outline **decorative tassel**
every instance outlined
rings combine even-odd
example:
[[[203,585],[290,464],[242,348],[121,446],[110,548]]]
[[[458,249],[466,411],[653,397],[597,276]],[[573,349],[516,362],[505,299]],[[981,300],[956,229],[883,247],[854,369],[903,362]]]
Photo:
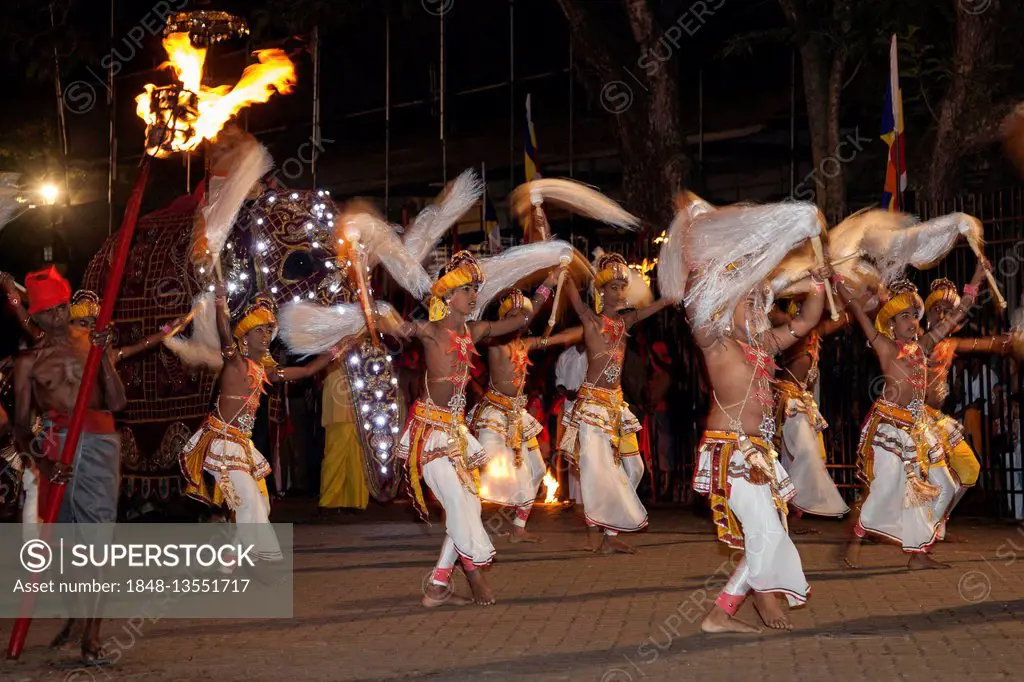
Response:
[[[911,473],[907,476],[906,491],[904,502],[904,508],[911,508],[923,506],[937,497],[941,493],[940,488]]]
[[[225,466],[220,469],[220,475],[218,485],[228,506],[233,510],[242,505],[242,501],[230,479],[229,472]]]
[[[432,295],[429,305],[429,320],[432,322],[436,322],[444,319],[449,313],[449,308],[446,302],[442,299]]]
[[[594,291],[594,298],[595,312],[600,313],[603,308],[603,303],[601,293],[595,286]]]

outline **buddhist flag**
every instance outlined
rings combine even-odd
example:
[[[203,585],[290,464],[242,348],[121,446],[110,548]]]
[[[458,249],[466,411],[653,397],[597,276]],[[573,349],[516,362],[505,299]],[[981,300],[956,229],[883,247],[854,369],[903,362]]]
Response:
[[[493,254],[498,253],[501,249],[500,228],[496,213],[495,207],[491,201],[489,195],[485,194],[484,199],[484,231],[486,235],[490,252]]]
[[[882,138],[887,144],[889,149],[882,204],[889,211],[902,211],[902,192],[906,189],[907,181],[904,142],[904,128],[901,91],[899,85],[897,41],[896,35],[893,33],[890,50],[890,69],[882,121]]]
[[[537,146],[536,136],[532,119],[531,100],[531,96],[529,93],[526,98],[526,111],[525,150],[525,180],[529,182],[539,178]]]

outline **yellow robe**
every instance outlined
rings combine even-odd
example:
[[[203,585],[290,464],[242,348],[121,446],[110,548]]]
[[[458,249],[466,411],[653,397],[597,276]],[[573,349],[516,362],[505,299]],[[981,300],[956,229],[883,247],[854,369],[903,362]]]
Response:
[[[325,449],[322,467],[319,506],[326,508],[352,508],[365,509],[368,503],[369,493],[363,461],[363,452],[357,428],[347,376],[341,363],[335,363],[326,378],[323,390],[323,405],[322,424],[325,429]]]

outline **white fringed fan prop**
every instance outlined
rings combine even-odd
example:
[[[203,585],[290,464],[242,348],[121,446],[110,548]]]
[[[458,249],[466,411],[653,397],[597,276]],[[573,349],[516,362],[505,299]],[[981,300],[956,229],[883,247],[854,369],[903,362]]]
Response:
[[[550,230],[544,206],[549,205],[622,229],[635,230],[640,222],[637,217],[625,210],[622,206],[594,188],[572,180],[555,178],[547,178],[525,183],[516,188],[509,197],[510,210],[524,229],[525,234],[539,236],[543,239],[550,239]],[[578,285],[588,286],[592,284],[594,270],[591,261],[577,249],[573,248],[567,270]],[[553,319],[564,320],[570,307],[567,296],[560,296],[553,303]]]
[[[23,194],[18,185],[20,175],[16,173],[0,173],[0,231],[29,208],[30,204],[24,199]]]
[[[952,213],[922,223],[909,214],[866,208],[848,217],[828,233],[829,258],[838,273],[851,280],[853,285],[869,291],[879,289],[879,285],[888,286],[910,266],[923,270],[931,268],[951,251],[962,235],[976,255],[983,254],[984,242],[983,229],[979,219],[964,213]],[[773,288],[778,295],[791,296],[809,292],[808,270],[813,264],[805,251],[787,259],[773,275]],[[989,284],[998,292],[994,281]]]
[[[677,302],[682,297],[695,328],[708,326],[723,334],[732,322],[732,315],[721,313],[733,310],[751,292],[759,288],[789,253],[804,241],[820,235],[824,226],[822,216],[815,205],[802,202],[786,202],[762,205],[737,205],[715,208],[691,194],[679,210],[667,236],[668,252],[663,247],[659,262],[659,281],[668,271],[672,271],[662,289],[662,294]],[[687,281],[688,270],[696,271],[691,280]],[[765,300],[765,305],[770,305],[773,300]],[[681,275],[678,268],[686,268]]]
[[[325,306],[310,302],[301,301],[283,306],[279,315],[279,322],[282,339],[293,353],[300,355],[312,355],[327,352],[341,339],[362,333],[366,328],[366,319],[360,303],[349,303],[330,306]],[[393,321],[397,319],[397,313],[390,304],[377,300],[375,306],[379,317],[387,318]]]
[[[677,211],[659,251],[657,270],[659,288],[661,295],[675,303],[681,302],[685,296],[689,267],[687,263],[685,249],[686,235],[692,221],[702,215],[716,210],[714,206],[691,192],[684,192],[677,197],[676,204]]]
[[[549,204],[565,209],[582,216],[624,229],[635,230],[639,223],[638,219],[615,202],[600,192],[588,186],[571,180],[561,179],[541,179],[519,185],[509,197],[510,209],[520,222],[526,224],[529,220],[534,207]]]
[[[562,258],[572,259],[573,247],[563,240],[549,240],[509,248],[499,254],[479,260],[479,266],[485,279],[478,292],[476,305],[469,318],[473,320],[480,319],[489,304],[505,291],[518,285],[534,273],[547,270],[559,266]]]
[[[473,207],[483,194],[483,185],[473,169],[469,169],[460,174],[432,204],[419,213],[405,233],[402,242],[411,259],[418,263],[423,263],[446,233],[469,209]]]
[[[215,264],[219,262],[221,252],[233,227],[241,206],[259,180],[272,166],[272,159],[265,148],[250,136],[246,136],[238,145],[218,161],[227,168],[225,178],[211,181],[206,204],[201,210],[200,216],[211,262]],[[217,328],[214,296],[213,292],[205,292],[196,298],[192,312],[193,331],[191,337],[174,336],[165,339],[164,343],[184,364],[216,371],[222,368],[221,344]]]

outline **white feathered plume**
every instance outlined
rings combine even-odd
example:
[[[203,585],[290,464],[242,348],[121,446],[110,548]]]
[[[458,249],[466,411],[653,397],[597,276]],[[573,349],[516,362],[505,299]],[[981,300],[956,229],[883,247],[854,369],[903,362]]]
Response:
[[[479,260],[479,264],[485,279],[479,290],[476,305],[469,318],[475,320],[480,318],[487,307],[497,296],[533,273],[558,266],[563,256],[572,260],[573,248],[569,243],[561,240],[548,240],[510,248],[497,255]]]
[[[245,135],[237,145],[216,162],[218,167],[228,169],[224,178],[212,178],[205,205],[198,216],[203,221],[202,234],[206,241],[206,247],[214,264],[219,261],[220,254],[234,226],[239,210],[254,186],[271,168],[272,160],[266,149],[251,136]],[[197,297],[193,309],[193,335],[187,338],[178,335],[164,340],[164,344],[187,365],[217,371],[223,366],[213,293],[207,292]]]
[[[684,300],[689,268],[686,262],[685,242],[690,223],[701,215],[714,211],[715,207],[691,192],[685,192],[677,197],[676,204],[677,210],[675,216],[666,233],[666,238],[659,251],[657,268],[658,284],[661,295],[674,303]]]
[[[407,291],[417,300],[421,300],[429,294],[432,283],[421,263],[411,255],[388,223],[377,216],[367,212],[344,213],[340,220],[338,234],[351,244],[358,243],[364,247],[369,258],[378,260],[401,287]]]
[[[802,242],[821,233],[824,226],[823,218],[815,205],[802,202],[784,202],[764,205],[732,205],[705,212],[700,205],[695,206],[697,215],[687,220],[683,247],[687,263],[699,271],[690,281],[684,299],[694,327],[709,326],[723,334],[732,321],[731,311],[751,292],[761,286],[791,250]],[[674,290],[665,294],[671,298],[680,292]],[[773,301],[765,300],[767,306]]]
[[[301,355],[312,355],[326,352],[344,338],[361,333],[366,330],[366,318],[359,303],[350,303],[326,306],[304,301],[284,305],[278,316],[281,337],[291,352]],[[382,301],[375,302],[379,316],[396,317],[397,313],[391,305]]]
[[[638,226],[639,220],[614,201],[593,188],[574,181],[563,179],[541,179],[519,185],[509,197],[510,209],[520,222],[527,222],[534,205],[549,203],[569,210],[577,214],[618,227],[632,230]]]
[[[193,332],[191,337],[187,338],[178,335],[165,338],[163,343],[170,350],[187,366],[218,371],[224,366],[220,347],[221,343],[217,327],[215,301],[215,293],[205,292],[195,298],[192,318]]]
[[[214,262],[219,261],[219,256],[235,223],[239,210],[255,184],[269,171],[273,164],[271,156],[264,146],[250,136],[246,138],[217,163],[226,165],[229,169],[226,176],[222,179],[215,177],[211,179],[206,205],[202,210],[207,247]]]
[[[18,186],[20,175],[16,173],[0,173],[0,231],[8,224],[29,208],[29,202],[19,201],[22,193]]]
[[[436,201],[418,214],[404,236],[403,243],[411,258],[420,264],[424,261],[447,231],[479,200],[483,193],[483,184],[472,169],[468,169],[452,181]]]

